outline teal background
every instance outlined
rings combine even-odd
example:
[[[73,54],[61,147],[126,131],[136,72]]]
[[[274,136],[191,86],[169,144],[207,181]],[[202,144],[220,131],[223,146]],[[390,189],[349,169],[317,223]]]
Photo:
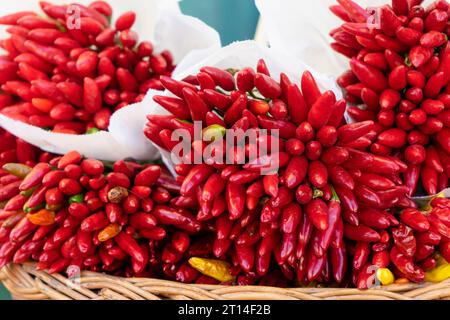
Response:
[[[252,39],[253,40],[259,15],[253,0],[181,0],[180,6],[183,13],[199,18],[209,25],[217,30],[221,36],[222,44],[226,45],[234,41]]]
[[[1,284],[0,286],[0,300],[10,300],[11,298],[9,293]]]
[[[222,44],[225,45],[238,40],[242,40],[253,39],[255,32],[258,19],[258,13],[253,0],[182,0],[180,4],[181,9],[185,14],[199,18],[218,31],[221,36]],[[0,285],[0,300],[6,300],[10,299],[10,295],[4,287]]]

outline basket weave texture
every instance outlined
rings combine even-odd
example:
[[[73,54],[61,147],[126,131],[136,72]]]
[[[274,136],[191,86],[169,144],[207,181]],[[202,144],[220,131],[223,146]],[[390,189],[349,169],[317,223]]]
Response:
[[[43,271],[38,271],[32,263],[19,265],[11,264],[4,267],[0,272],[0,280],[11,293],[14,299],[27,300],[155,300],[163,299],[176,300],[225,300],[229,299],[238,300],[415,300],[450,300],[450,279],[441,283],[435,284],[426,283],[422,284],[399,284],[363,291],[355,289],[335,288],[283,288],[251,286],[194,285],[156,279],[138,278],[122,278],[91,272],[82,272],[78,281],[79,285],[75,286],[68,278],[60,274],[49,274]]]

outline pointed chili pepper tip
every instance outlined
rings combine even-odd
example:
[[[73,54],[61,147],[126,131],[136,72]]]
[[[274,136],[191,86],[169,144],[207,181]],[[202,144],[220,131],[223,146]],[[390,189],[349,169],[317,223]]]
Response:
[[[188,262],[191,266],[198,271],[203,274],[210,277],[222,282],[234,281],[235,277],[231,275],[229,263],[221,260],[207,259],[197,257],[193,257],[188,260]]]

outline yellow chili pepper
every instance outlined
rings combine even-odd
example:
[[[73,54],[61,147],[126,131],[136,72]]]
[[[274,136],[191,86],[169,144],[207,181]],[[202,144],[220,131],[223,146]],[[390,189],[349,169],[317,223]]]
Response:
[[[230,266],[227,262],[219,260],[199,258],[197,257],[193,257],[189,259],[189,264],[198,271],[203,274],[210,277],[222,282],[234,281],[234,276],[231,275],[230,270]]]
[[[210,142],[214,141],[219,138],[221,138],[225,135],[226,131],[226,128],[217,124],[214,124],[208,127],[203,130],[203,135],[204,141]]]
[[[3,170],[4,170],[10,174],[11,174],[21,179],[25,178],[30,172],[31,172],[32,168],[23,164],[15,163],[9,163],[2,166]]]
[[[33,214],[27,214],[27,217],[29,221],[36,225],[41,226],[47,226],[51,225],[55,223],[55,214],[53,211],[45,210],[47,209],[43,209]]]
[[[393,283],[394,283],[395,278],[392,272],[387,268],[379,268],[377,271],[376,275],[378,280],[380,281],[382,285],[389,285]]]
[[[425,281],[434,282],[441,282],[450,278],[450,264],[447,263],[439,266],[432,270],[426,273],[425,277]]]
[[[104,242],[108,240],[113,238],[119,234],[121,230],[121,226],[117,224],[110,224],[101,231],[98,235],[98,239],[100,242]]]

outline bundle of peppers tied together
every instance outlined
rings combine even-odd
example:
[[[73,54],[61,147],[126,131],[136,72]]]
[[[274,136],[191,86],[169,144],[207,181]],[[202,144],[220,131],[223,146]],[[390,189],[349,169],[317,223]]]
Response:
[[[155,145],[178,156],[180,162],[174,166],[175,178],[161,165],[122,160],[112,164],[85,158],[76,151],[60,156],[44,153],[3,131],[0,146],[0,222],[0,265],[36,261],[38,269],[54,273],[78,268],[122,276],[154,277],[190,283],[286,286],[313,285],[369,288],[381,284],[446,280],[450,274],[450,200],[437,196],[431,197],[425,208],[420,208],[410,196],[426,194],[434,195],[448,186],[450,147],[448,113],[450,70],[449,66],[448,23],[449,5],[442,0],[425,9],[416,1],[393,1],[393,5],[381,7],[381,28],[369,30],[367,11],[350,0],[341,0],[330,9],[347,22],[331,33],[335,40],[333,48],[351,58],[351,70],[337,80],[345,90],[345,99],[339,101],[332,91],[321,91],[311,73],[306,71],[297,85],[284,73],[276,80],[262,59],[255,68],[227,69],[205,66],[199,72],[180,81],[164,75],[153,81],[171,95],[154,96],[154,101],[168,111],[168,115],[149,115],[144,133]],[[177,143],[171,137],[178,129],[188,133],[190,150],[185,154],[178,154]],[[226,138],[232,130],[253,131],[256,141],[237,138],[242,144],[230,143]],[[105,16],[105,3],[97,0],[88,8]],[[214,156],[198,164],[193,159],[207,151]],[[200,123],[203,129],[200,138],[195,135],[195,125]],[[131,73],[136,72],[137,65],[120,67]],[[35,105],[19,96],[17,104]],[[346,110],[355,122],[345,123]],[[62,83],[81,81],[69,78]]]
[[[0,41],[0,46],[5,52],[0,58],[0,113],[16,120],[57,133],[76,134],[94,133],[100,130],[107,130],[111,115],[116,111],[128,105],[142,101],[148,89],[161,90],[159,75],[170,75],[174,68],[172,54],[168,51],[154,52],[152,43],[147,41],[140,42],[137,33],[132,30],[137,15],[132,11],[121,14],[112,25],[113,9],[104,1],[95,1],[87,7],[79,4],[55,5],[41,0],[40,5],[45,17],[29,11],[15,13],[0,18],[0,25],[5,25],[9,37]]]

